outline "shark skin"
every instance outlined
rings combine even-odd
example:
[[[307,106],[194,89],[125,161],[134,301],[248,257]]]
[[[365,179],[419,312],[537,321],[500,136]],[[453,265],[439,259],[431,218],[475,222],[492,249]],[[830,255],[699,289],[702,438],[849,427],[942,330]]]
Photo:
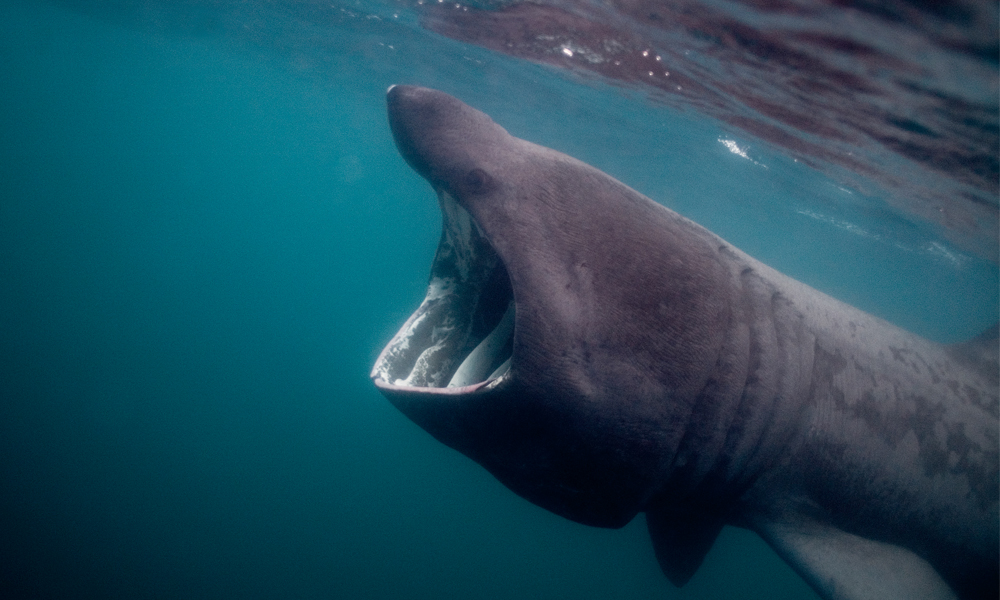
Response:
[[[681,586],[694,575],[724,524],[748,528],[758,534],[825,599],[998,598],[999,474],[997,328],[963,345],[935,344],[834,299],[760,263],[707,230],[578,160],[512,136],[483,113],[438,90],[399,85],[387,93],[389,122],[400,154],[437,192],[444,221],[426,298],[378,357],[370,376],[385,398],[436,439],[473,459],[518,495],[563,517],[592,526],[618,528],[644,511],[657,559],[669,581]]]

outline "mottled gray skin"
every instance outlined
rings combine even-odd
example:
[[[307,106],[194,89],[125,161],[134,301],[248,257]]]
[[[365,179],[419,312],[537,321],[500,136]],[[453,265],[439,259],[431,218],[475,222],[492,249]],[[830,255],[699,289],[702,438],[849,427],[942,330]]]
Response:
[[[694,574],[723,524],[754,529],[825,598],[998,598],[998,389],[995,334],[963,346],[945,347],[922,339],[816,291],[765,266],[708,231],[578,160],[509,135],[486,115],[439,91],[397,85],[388,92],[389,118],[400,154],[446,199],[453,198],[476,222],[475,243],[496,253],[478,263],[509,277],[509,285],[474,284],[464,296],[482,304],[490,294],[512,294],[515,310],[510,370],[494,379],[460,387],[401,383],[412,362],[395,364],[396,356],[412,350],[417,313],[383,352],[372,374],[377,387],[405,414],[438,439],[477,461],[517,494],[568,519],[595,526],[620,527],[645,511],[655,551],[667,577],[680,586]],[[455,236],[444,235],[434,273],[447,272]],[[483,336],[480,332],[462,346],[464,354]],[[442,323],[444,308],[428,317]],[[497,321],[494,308],[481,318]]]

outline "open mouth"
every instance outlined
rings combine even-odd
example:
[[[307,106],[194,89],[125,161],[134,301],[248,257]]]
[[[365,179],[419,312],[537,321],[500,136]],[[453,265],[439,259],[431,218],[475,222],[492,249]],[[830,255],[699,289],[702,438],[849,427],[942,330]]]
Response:
[[[381,353],[373,369],[372,378],[393,386],[422,388],[462,388],[500,379],[509,371],[512,353],[514,326],[514,306],[512,289],[505,266],[472,217],[446,191],[439,191],[439,199],[443,217],[442,236],[437,250],[425,299]]]

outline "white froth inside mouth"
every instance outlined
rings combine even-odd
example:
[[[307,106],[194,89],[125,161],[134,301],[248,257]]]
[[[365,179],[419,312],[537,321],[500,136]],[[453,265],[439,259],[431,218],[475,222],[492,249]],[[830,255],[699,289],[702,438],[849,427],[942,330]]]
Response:
[[[446,191],[438,191],[443,220],[441,239],[434,261],[427,293],[424,300],[382,352],[373,369],[372,377],[396,386],[422,388],[459,388],[501,378],[509,371],[512,353],[515,311],[510,282],[504,265],[472,217]]]

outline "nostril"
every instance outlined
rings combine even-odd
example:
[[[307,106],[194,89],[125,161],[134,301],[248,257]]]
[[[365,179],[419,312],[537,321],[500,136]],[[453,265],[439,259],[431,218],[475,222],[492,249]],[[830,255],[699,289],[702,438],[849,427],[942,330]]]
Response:
[[[484,170],[477,168],[471,170],[466,174],[464,182],[466,188],[469,192],[478,193],[485,191],[490,185],[491,181],[490,177]]]

